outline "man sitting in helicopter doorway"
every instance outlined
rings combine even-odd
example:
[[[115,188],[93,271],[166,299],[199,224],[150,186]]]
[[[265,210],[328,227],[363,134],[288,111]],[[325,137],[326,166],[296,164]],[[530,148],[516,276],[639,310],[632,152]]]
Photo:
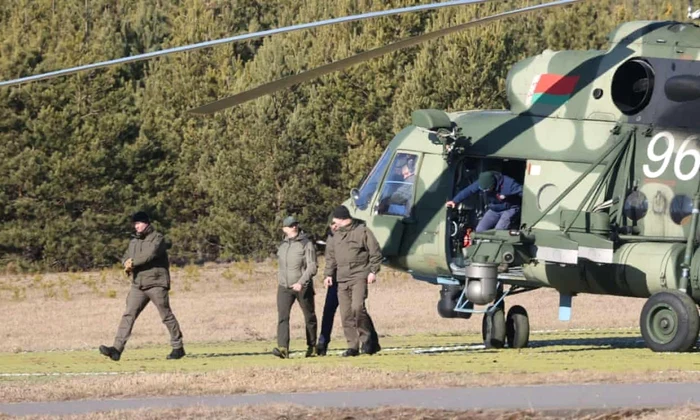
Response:
[[[504,230],[509,228],[513,222],[517,220],[520,213],[522,197],[522,185],[510,177],[495,171],[487,171],[481,173],[478,180],[462,190],[451,200],[446,203],[446,207],[451,208],[464,201],[477,192],[483,192],[487,205],[487,211],[480,220],[475,230],[478,233],[491,229]]]

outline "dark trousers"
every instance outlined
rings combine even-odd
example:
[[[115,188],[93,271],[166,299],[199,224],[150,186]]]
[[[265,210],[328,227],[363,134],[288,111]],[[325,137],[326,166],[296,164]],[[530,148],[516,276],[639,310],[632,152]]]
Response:
[[[364,279],[357,279],[344,282],[338,283],[338,298],[344,331],[348,346],[351,349],[359,350],[360,343],[373,345],[378,343],[378,337],[372,320],[365,307],[365,302],[368,292],[367,281]]]
[[[332,331],[336,312],[339,305],[338,298],[338,289],[337,282],[334,281],[331,287],[327,288],[327,292],[323,310],[321,326],[321,330],[318,341],[319,345],[323,345],[328,346],[331,340]],[[378,343],[378,336],[371,318],[367,312],[366,319],[370,333],[370,340],[374,343]]]
[[[121,352],[124,348],[131,334],[133,327],[135,321],[149,302],[153,302],[170,334],[171,340],[171,346],[175,349],[183,348],[182,335],[179,324],[170,307],[168,290],[162,287],[154,287],[143,290],[133,285],[126,299],[126,309],[120,322],[113,346]]]
[[[288,348],[290,339],[290,329],[289,324],[291,309],[295,300],[298,300],[305,319],[307,346],[315,346],[316,342],[317,326],[317,319],[315,314],[314,299],[315,292],[312,285],[305,286],[300,292],[296,292],[292,289],[278,285],[277,301],[278,313],[278,322],[277,337],[278,347]]]
[[[520,211],[520,207],[515,207],[498,212],[489,209],[483,216],[476,228],[477,233],[492,229],[501,230],[507,230],[517,218]]]
[[[321,332],[318,341],[320,345],[328,346],[328,343],[330,343],[335,314],[338,307],[338,290],[337,283],[334,281],[332,286],[327,289],[326,297],[324,305],[321,326]]]

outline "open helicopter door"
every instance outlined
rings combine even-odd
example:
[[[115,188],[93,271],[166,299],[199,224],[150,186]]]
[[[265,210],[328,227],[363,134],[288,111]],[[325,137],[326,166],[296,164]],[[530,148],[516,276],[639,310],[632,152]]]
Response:
[[[389,165],[372,207],[372,215],[367,222],[379,243],[383,245],[382,254],[386,257],[395,257],[399,255],[406,222],[410,224],[414,208],[417,174],[421,164],[422,153],[410,151],[397,150],[392,157]]]

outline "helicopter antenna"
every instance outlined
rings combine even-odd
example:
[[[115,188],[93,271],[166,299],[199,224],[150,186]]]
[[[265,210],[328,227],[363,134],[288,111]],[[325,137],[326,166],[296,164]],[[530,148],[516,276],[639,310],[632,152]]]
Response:
[[[444,2],[428,4],[346,16],[308,23],[300,24],[257,32],[238,35],[231,37],[171,48],[133,56],[85,65],[50,72],[6,81],[0,81],[0,87],[9,86],[53,78],[110,66],[146,60],[166,55],[216,46],[224,44],[261,38],[267,36],[330,25],[408,13],[433,10],[449,7],[485,3],[492,0],[453,0]]]

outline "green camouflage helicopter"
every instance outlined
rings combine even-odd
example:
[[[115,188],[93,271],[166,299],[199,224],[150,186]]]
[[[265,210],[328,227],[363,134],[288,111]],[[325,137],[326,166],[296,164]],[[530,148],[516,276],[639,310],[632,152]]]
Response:
[[[442,317],[470,318],[475,312],[483,314],[482,329],[485,346],[520,348],[529,344],[529,321],[525,308],[513,305],[505,314],[505,297],[549,286],[560,292],[560,319],[569,319],[573,295],[588,293],[648,298],[639,320],[644,341],[654,351],[687,351],[695,345],[700,327],[700,251],[697,246],[700,199],[700,121],[694,118],[700,99],[700,28],[691,23],[645,21],[624,23],[611,33],[607,51],[548,51],[517,63],[510,71],[506,83],[510,109],[448,113],[438,110],[415,110],[411,124],[396,135],[359,188],[353,190],[347,203],[354,217],[366,221],[381,244],[387,265],[411,273],[414,278],[443,286],[437,308]],[[511,11],[408,39],[273,82],[192,110],[201,114],[211,113],[403,48],[487,22],[574,3],[582,0],[561,0]],[[523,185],[520,216],[510,229],[474,232],[486,205],[478,193],[451,210],[444,204],[465,187],[474,183],[484,171],[498,171]],[[0,86],[29,82],[178,52],[315,27],[382,16],[483,2],[487,0],[458,0],[340,18],[254,33],[2,82]],[[698,16],[689,8],[689,18]]]

